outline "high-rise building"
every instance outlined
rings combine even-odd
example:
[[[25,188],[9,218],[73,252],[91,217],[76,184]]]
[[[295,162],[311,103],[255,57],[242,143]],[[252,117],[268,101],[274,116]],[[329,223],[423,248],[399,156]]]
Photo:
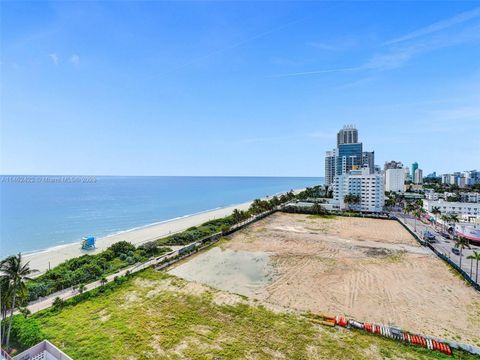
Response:
[[[402,162],[391,160],[393,161],[385,162],[384,167],[384,171],[387,171],[389,169],[402,169],[403,167],[403,166]]]
[[[337,146],[338,146],[342,144],[349,144],[358,143],[358,130],[352,125],[345,125],[337,134]]]
[[[336,170],[335,175],[340,175],[345,173],[353,169],[359,169],[362,165],[362,153],[363,155],[362,147],[362,143],[351,143],[349,144],[342,144],[338,146],[336,160]]]
[[[415,173],[418,168],[418,164],[419,163],[416,162],[412,163],[411,172],[411,176],[412,180],[415,180]]]
[[[457,176],[454,172],[454,174],[450,174],[449,180],[449,184],[451,185],[455,185],[457,181]]]
[[[350,125],[347,125],[337,133],[337,148],[326,152],[325,161],[325,185],[331,185],[335,176],[344,174],[351,170],[358,169],[367,166],[372,174],[375,168],[374,161],[374,152],[363,152],[363,144],[358,141],[358,130],[354,127]]]
[[[405,174],[405,173],[404,169],[400,168],[401,169],[397,168],[393,169],[387,169],[385,172],[385,191],[396,192],[404,192]]]
[[[476,170],[471,170],[469,171],[465,171],[463,174],[465,178],[465,184],[469,186],[476,185],[474,184],[480,183],[480,172]]]
[[[441,176],[443,185],[444,184],[456,185],[460,187],[471,186],[480,183],[480,173],[476,170],[471,170],[469,171],[459,172],[455,172],[452,174],[444,174]]]
[[[369,167],[370,171],[371,175],[372,174],[375,172],[374,155],[374,151],[370,151],[372,152],[363,152],[362,155],[362,167],[366,167],[365,166]]]
[[[326,152],[325,161],[325,184],[329,185],[333,183],[335,172],[336,150],[332,150],[334,151],[328,151]]]
[[[414,183],[417,184],[422,184],[423,182],[423,173],[422,169],[417,168],[415,171],[414,178]]]
[[[384,202],[384,179],[382,174],[370,174],[369,168],[363,168],[359,170],[352,170],[347,173],[341,175],[335,176],[333,184],[333,197],[335,202],[340,210],[350,209],[353,210],[371,212],[380,212],[383,210]],[[345,197],[348,195],[356,195],[359,199],[359,203],[349,203],[345,202]]]

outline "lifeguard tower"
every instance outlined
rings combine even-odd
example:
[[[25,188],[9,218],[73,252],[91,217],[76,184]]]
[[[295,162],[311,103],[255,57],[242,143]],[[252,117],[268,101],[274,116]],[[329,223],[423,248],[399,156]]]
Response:
[[[87,236],[82,238],[82,249],[85,250],[91,250],[95,249],[95,237],[91,236]]]

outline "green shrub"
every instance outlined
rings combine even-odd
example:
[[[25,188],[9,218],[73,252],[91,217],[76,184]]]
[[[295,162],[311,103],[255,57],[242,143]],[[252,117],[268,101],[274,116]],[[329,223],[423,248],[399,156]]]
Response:
[[[23,350],[32,346],[43,340],[45,337],[41,330],[39,322],[33,318],[26,318],[22,315],[18,315],[13,317],[11,334],[12,338],[17,345]]]
[[[64,300],[59,297],[56,297],[53,302],[53,306],[55,309],[59,309],[63,307],[64,305]]]
[[[135,251],[135,246],[130,243],[126,241],[122,241],[115,243],[108,248],[110,250],[117,256],[121,254],[126,254],[130,251]]]

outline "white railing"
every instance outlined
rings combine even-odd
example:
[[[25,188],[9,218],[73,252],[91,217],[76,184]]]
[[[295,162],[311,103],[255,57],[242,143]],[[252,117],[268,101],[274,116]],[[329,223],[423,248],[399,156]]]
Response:
[[[45,340],[19,354],[13,357],[13,360],[74,360],[47,340]]]

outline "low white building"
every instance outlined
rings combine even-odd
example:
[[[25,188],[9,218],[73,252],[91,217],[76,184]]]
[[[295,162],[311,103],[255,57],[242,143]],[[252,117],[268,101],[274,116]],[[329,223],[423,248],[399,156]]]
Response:
[[[429,212],[431,212],[434,207],[438,207],[442,214],[456,214],[460,217],[465,221],[474,222],[480,218],[480,203],[454,202],[449,202],[442,200],[432,201],[434,200],[423,200],[423,208]]]
[[[390,168],[385,171],[385,191],[394,192],[404,192],[405,174],[405,173],[404,169],[400,168]]]
[[[461,192],[460,194],[462,202],[479,203],[480,201],[480,193],[474,192]]]
[[[425,194],[425,199],[430,200],[436,201],[439,200],[440,196],[440,194],[436,192],[432,189],[426,189]]]
[[[353,210],[369,212],[379,212],[383,211],[384,203],[384,178],[382,174],[370,174],[369,168],[363,168],[360,170],[352,170],[348,173],[337,176],[335,176],[333,184],[333,196],[336,208],[343,210],[349,209]],[[344,202],[346,195],[355,195],[359,197],[360,201],[358,204],[348,204]]]

